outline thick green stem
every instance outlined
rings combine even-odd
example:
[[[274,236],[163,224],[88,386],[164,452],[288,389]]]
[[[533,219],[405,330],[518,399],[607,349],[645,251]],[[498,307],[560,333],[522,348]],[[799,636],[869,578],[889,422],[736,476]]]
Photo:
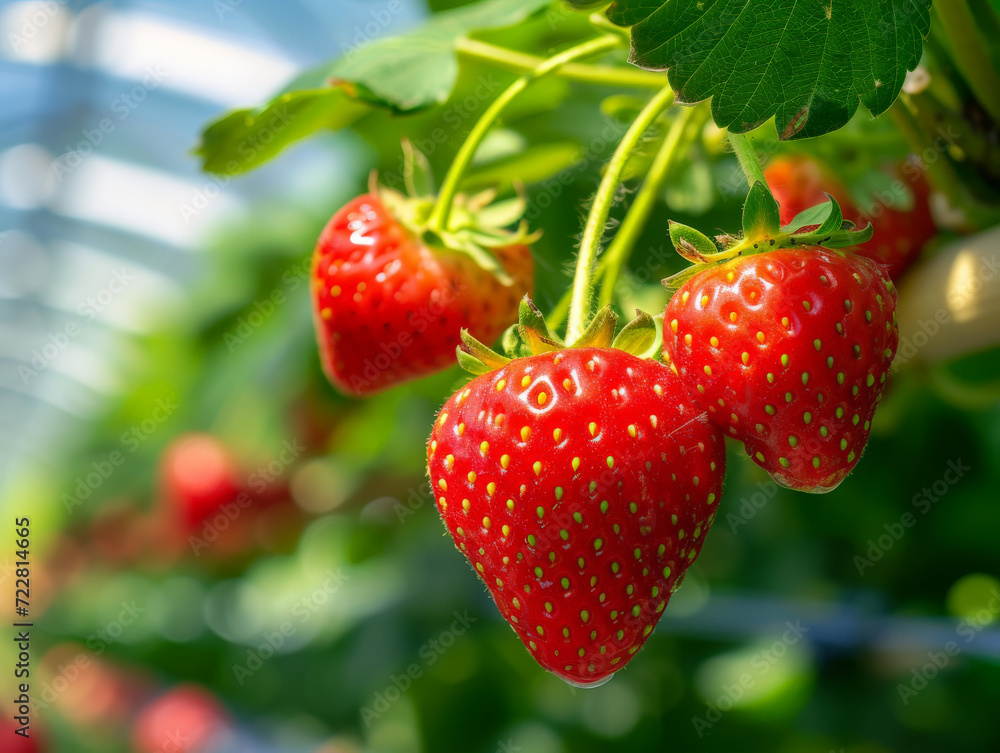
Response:
[[[589,320],[593,293],[593,274],[599,246],[621,176],[628,161],[644,133],[660,114],[672,104],[675,95],[671,89],[664,87],[651,98],[628,129],[607,166],[586,221],[574,278],[566,337],[566,342],[572,344],[585,330]]]
[[[750,135],[744,134],[737,134],[730,131],[728,137],[732,145],[740,165],[747,179],[748,184],[751,188],[758,181],[768,185]]]
[[[626,264],[633,248],[655,205],[660,188],[668,173],[691,140],[692,122],[703,122],[706,109],[698,107],[682,107],[677,118],[673,122],[645,177],[644,181],[613,240],[601,260],[599,271],[606,269],[598,300],[598,309],[611,303],[621,268]]]
[[[493,124],[500,116],[509,103],[533,81],[576,59],[605,51],[619,45],[622,40],[613,36],[603,36],[575,46],[543,61],[532,70],[516,80],[488,106],[472,129],[453,161],[446,176],[437,199],[428,218],[427,227],[430,232],[443,232],[447,230],[451,208],[460,183],[480,144]]]
[[[646,71],[637,68],[570,63],[562,66],[555,74],[562,78],[597,85],[657,89],[663,87],[665,79],[664,74]],[[514,72],[521,73],[533,71],[545,60],[541,57],[509,49],[481,41],[461,37],[456,42],[456,50],[461,54],[490,62],[501,68]]]
[[[980,103],[996,122],[1000,124],[1000,75],[995,68],[978,28],[978,24],[965,0],[945,0],[934,4],[934,10],[947,38],[955,64],[972,89]]]

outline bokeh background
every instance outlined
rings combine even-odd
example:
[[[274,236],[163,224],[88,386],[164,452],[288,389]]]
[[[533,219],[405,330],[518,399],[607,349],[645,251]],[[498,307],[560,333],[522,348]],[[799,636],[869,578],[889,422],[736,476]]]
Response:
[[[262,101],[302,69],[406,28],[450,3],[417,0],[94,2],[0,2],[0,466],[3,615],[13,615],[15,517],[30,516],[33,738],[40,751],[576,752],[597,751],[1000,751],[1000,558],[1000,404],[996,387],[1000,356],[996,349],[909,364],[894,375],[860,468],[832,494],[816,497],[785,492],[731,447],[726,499],[705,547],[642,653],[610,683],[595,690],[576,690],[535,667],[441,527],[424,476],[424,441],[436,408],[464,378],[456,369],[361,402],[344,399],[324,383],[314,346],[306,283],[313,242],[332,211],[364,189],[370,169],[398,173],[402,136],[423,144],[439,176],[487,100],[474,94],[484,75],[503,85],[511,74],[470,67],[444,107],[406,118],[373,112],[350,128],[304,141],[253,173],[221,178],[202,173],[194,153],[202,127],[225,110]],[[634,104],[627,95],[547,80],[526,94],[483,148],[480,178],[543,143],[549,170],[572,169],[573,179],[559,193],[529,185],[529,214],[546,233],[538,245],[538,303],[547,310],[565,289],[582,212],[615,145],[605,135]],[[667,216],[709,230],[738,227],[743,186],[720,136],[709,133],[670,182],[621,286],[620,302],[656,311],[666,300],[657,280],[681,267],[665,238]],[[871,123],[862,113],[848,128],[819,142],[771,148],[826,156],[852,186],[910,151],[889,116]],[[207,505],[230,493],[219,515],[186,524],[171,505],[184,484],[200,489]],[[577,23],[557,6],[530,28],[537,39],[556,48]],[[0,752],[13,748],[5,683]],[[3,677],[18,659],[12,640],[0,641]],[[455,123],[442,144],[428,138],[448,113]],[[958,237],[946,228],[937,247]]]

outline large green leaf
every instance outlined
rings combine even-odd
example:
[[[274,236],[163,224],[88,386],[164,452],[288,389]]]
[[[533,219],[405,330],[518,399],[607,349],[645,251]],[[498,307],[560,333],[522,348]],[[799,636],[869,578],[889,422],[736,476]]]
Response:
[[[341,87],[313,90],[300,90],[279,96],[259,108],[232,111],[212,123],[203,131],[201,142],[196,151],[203,160],[203,169],[212,173],[229,176],[250,170],[269,160],[290,144],[324,127],[336,129],[349,125],[371,109],[368,105],[352,100]]]
[[[232,111],[208,126],[196,151],[207,171],[229,175],[249,170],[268,160],[289,145],[323,127],[336,129],[352,124],[373,106],[386,107],[397,113],[414,112],[446,101],[455,85],[458,72],[455,40],[476,31],[513,25],[543,10],[552,0],[491,0],[441,13],[412,31],[347,50],[341,58],[302,73],[274,98],[259,107]]]
[[[930,0],[658,0],[619,0],[610,6],[607,16],[619,26],[631,26],[632,49],[629,60],[643,68],[668,71],[679,102],[692,103],[712,98],[712,113],[717,125],[742,133],[753,129],[775,115],[782,140],[818,136],[844,126],[856,111],[860,100],[874,117],[886,111],[899,94],[907,71],[915,68],[921,56],[922,39],[929,31]]]

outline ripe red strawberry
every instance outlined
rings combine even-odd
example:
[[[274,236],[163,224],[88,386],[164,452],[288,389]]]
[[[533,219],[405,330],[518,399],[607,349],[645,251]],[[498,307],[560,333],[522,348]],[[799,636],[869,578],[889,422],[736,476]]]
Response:
[[[893,280],[898,280],[905,271],[919,256],[924,246],[939,233],[930,210],[930,187],[922,172],[917,172],[914,179],[905,183],[912,197],[912,208],[902,209],[892,193],[874,200],[865,212],[857,211],[857,224],[862,225],[870,221],[874,228],[874,234],[872,240],[858,248],[858,253],[872,260],[886,264],[888,276]],[[901,188],[904,184],[897,171],[893,171]]]
[[[159,753],[166,750],[171,750],[177,753],[198,753],[209,750],[225,738],[230,729],[230,725],[227,714],[213,694],[197,685],[189,684],[173,688],[142,709],[135,721],[132,731],[132,744],[137,753]]]
[[[669,367],[613,348],[573,347],[511,361],[469,383],[447,401],[436,420],[428,446],[428,470],[439,510],[448,531],[485,583],[500,610],[537,662],[572,685],[597,686],[625,665],[645,642],[692,561],[697,557],[717,510],[724,472],[724,440]]]
[[[160,466],[160,476],[164,496],[172,515],[180,521],[181,527],[185,533],[195,529],[224,505],[234,500],[240,490],[238,463],[228,448],[216,438],[208,434],[190,433],[177,438],[164,452]]]
[[[749,455],[781,485],[803,491],[822,492],[834,489],[855,466],[867,442],[872,419],[898,343],[895,289],[875,263],[854,253],[801,246],[738,257],[699,272],[679,288],[665,309],[664,352],[713,418],[730,435],[742,441]]]
[[[368,395],[410,379],[426,376],[452,365],[462,328],[468,328],[476,338],[492,343],[516,318],[518,300],[533,289],[533,263],[525,234],[513,235],[511,244],[491,247],[491,254],[511,279],[508,285],[467,252],[429,246],[419,236],[419,227],[405,218],[415,213],[401,196],[386,191],[359,196],[336,213],[321,234],[313,257],[312,298],[322,364],[327,377],[339,390],[352,395]]]
[[[770,162],[764,172],[771,190],[780,207],[780,224],[786,227],[802,212],[811,207],[826,202],[828,194],[834,197],[841,206],[845,218],[862,227],[871,222],[874,228],[872,240],[858,247],[857,253],[885,265],[890,279],[897,280],[918,257],[925,244],[937,235],[937,229],[930,211],[930,187],[922,173],[892,167],[884,170],[894,181],[890,190],[877,191],[864,211],[856,205],[846,187],[818,161],[802,155],[776,157]],[[912,199],[903,209],[903,198]]]

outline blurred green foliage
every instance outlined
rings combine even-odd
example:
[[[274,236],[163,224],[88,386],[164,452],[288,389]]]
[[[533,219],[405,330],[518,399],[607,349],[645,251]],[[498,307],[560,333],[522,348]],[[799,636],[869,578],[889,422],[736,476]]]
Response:
[[[314,344],[306,283],[312,246],[330,212],[365,187],[366,174],[341,171],[322,214],[291,205],[257,206],[247,223],[219,229],[202,272],[160,330],[135,342],[122,381],[127,387],[56,479],[25,474],[20,496],[50,501],[36,513],[37,545],[47,558],[43,576],[55,597],[39,622],[53,656],[84,652],[141,684],[133,705],[178,682],[197,682],[214,692],[261,750],[482,752],[751,751],[794,753],[1000,750],[1000,677],[1000,587],[996,544],[1000,518],[1000,401],[989,394],[969,400],[968,384],[995,382],[1000,356],[996,350],[934,368],[904,369],[893,380],[873,427],[872,441],[858,469],[832,494],[811,497],[779,489],[732,445],[725,498],[703,552],[642,653],[607,686],[579,691],[540,670],[511,633],[476,577],[444,534],[426,485],[424,443],[436,408],[465,377],[455,369],[360,402],[339,397],[322,379]],[[512,191],[511,177],[525,178],[531,223],[545,232],[536,247],[538,306],[550,310],[566,288],[584,210],[627,119],[627,100],[601,104],[620,92],[554,80],[541,81],[516,102],[485,146],[477,170]],[[189,431],[209,431],[224,441],[252,469],[264,466],[291,440],[306,448],[284,474],[295,503],[257,524],[249,543],[237,552],[183,548],[167,559],[128,548],[129,531],[95,534],[111,512],[129,510],[151,517],[160,503],[156,468],[168,442]],[[622,309],[662,310],[667,294],[658,281],[683,266],[667,242],[667,218],[712,231],[737,230],[745,188],[734,160],[711,125],[667,188],[633,255],[616,301]],[[406,136],[425,152],[439,177],[489,98],[476,95],[485,77],[495,96],[515,75],[469,63],[447,102],[404,119],[370,111],[348,130],[322,138],[356,153],[390,185],[400,176],[400,139]],[[765,151],[816,153],[858,190],[888,160],[900,160],[909,150],[891,120],[858,117],[836,134],[792,147],[761,139]],[[86,719],[74,704],[96,703],[98,688],[87,698],[60,691],[43,717],[56,751],[127,751],[132,711]],[[516,31],[492,31],[490,41],[542,49],[557,47],[579,32],[576,16],[544,16]],[[119,450],[127,460],[80,504],[66,505],[90,470]],[[132,599],[145,611],[114,637],[108,627]],[[951,640],[961,648],[943,667],[923,672]],[[653,138],[634,158],[636,175],[656,148]],[[163,400],[177,406],[162,420],[150,420]],[[41,671],[49,684],[60,678],[58,663]],[[614,208],[619,219],[631,198],[626,190]],[[543,164],[532,176],[518,154]],[[551,183],[562,169],[572,180]]]

